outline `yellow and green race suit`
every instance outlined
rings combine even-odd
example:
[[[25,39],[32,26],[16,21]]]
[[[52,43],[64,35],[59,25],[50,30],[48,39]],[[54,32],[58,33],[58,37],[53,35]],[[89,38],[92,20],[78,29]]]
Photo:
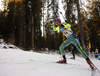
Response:
[[[64,41],[59,48],[60,51],[63,57],[65,55],[64,48],[70,45],[71,44],[75,45],[77,49],[82,55],[85,59],[87,59],[87,55],[83,50],[80,45],[80,43],[79,43],[77,38],[71,29],[71,25],[65,22],[63,23],[61,23],[61,25],[56,27],[56,25],[55,27],[53,23],[53,30],[56,31],[60,30],[66,37],[68,39]]]

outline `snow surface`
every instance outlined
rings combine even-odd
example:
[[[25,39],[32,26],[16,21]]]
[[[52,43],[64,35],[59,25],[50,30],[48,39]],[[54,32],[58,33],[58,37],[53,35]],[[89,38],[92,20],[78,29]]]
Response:
[[[69,59],[71,56],[70,54],[66,54],[67,58],[67,63],[69,64],[59,64],[55,62],[61,59],[61,58],[59,54],[48,54],[33,52],[31,51],[27,52],[29,51],[24,51],[17,48],[18,49],[14,49],[10,48],[5,49],[1,47],[0,48],[0,76],[91,76],[91,70],[87,63],[86,62],[84,58],[78,56],[77,55],[75,60]],[[90,59],[92,60],[95,65],[96,65],[99,70],[100,70],[100,60],[94,58]],[[100,76],[100,72],[99,74],[98,71],[96,71],[95,76]],[[1,44],[0,46],[2,46]]]

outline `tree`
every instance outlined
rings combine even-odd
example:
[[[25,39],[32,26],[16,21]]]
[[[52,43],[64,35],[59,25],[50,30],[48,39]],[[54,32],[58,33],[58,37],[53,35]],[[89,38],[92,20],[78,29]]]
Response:
[[[98,0],[94,1],[90,1],[88,3],[90,4],[87,5],[88,9],[87,7],[88,11],[88,17],[87,26],[89,30],[89,38],[91,46],[91,49],[94,51],[96,47],[100,50],[100,46],[99,48],[100,42],[100,30],[99,32],[100,28],[99,29],[100,25],[100,1]],[[91,6],[88,5],[92,4],[91,5]],[[99,50],[99,52],[100,52],[100,51]]]
[[[9,2],[8,7],[7,7],[9,11],[6,12],[7,14],[4,20],[3,17],[0,16],[2,18],[0,18],[2,22],[3,25],[1,26],[0,27],[2,27],[2,29],[0,29],[0,33],[3,37],[5,41],[16,45],[16,46],[27,49],[33,49],[34,47],[38,48],[37,47],[41,48],[42,43],[41,42],[42,38],[41,40],[41,17],[40,15],[42,6],[41,5],[41,0],[36,0],[38,1],[32,0],[26,0],[20,1],[16,1],[16,2],[15,4],[15,0],[11,2]],[[5,27],[4,25],[3,23],[5,23]],[[41,45],[39,43],[40,41]],[[38,9],[35,9],[36,8]]]
[[[78,19],[80,31],[80,35],[82,46],[84,46],[85,45],[84,40],[83,32],[82,23],[80,10],[79,0],[77,0],[77,5],[78,15]]]

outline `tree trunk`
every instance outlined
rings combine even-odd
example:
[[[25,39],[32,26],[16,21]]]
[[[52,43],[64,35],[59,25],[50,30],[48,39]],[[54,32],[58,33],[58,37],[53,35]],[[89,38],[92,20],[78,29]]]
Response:
[[[53,12],[54,20],[55,22],[56,14],[55,11],[56,13],[55,8],[55,0],[53,0]],[[54,35],[55,39],[55,48],[57,51],[57,32],[55,30],[55,37]]]
[[[84,38],[83,34],[82,23],[80,10],[79,0],[77,0],[77,5],[78,15],[78,19],[80,31],[80,35],[81,41],[82,46],[84,46]]]
[[[14,7],[13,12],[13,26],[12,29],[13,27],[12,31],[11,38],[11,43],[14,44],[15,42],[15,0],[14,1],[14,5],[13,9]]]
[[[23,46],[25,46],[25,41],[26,43],[25,38],[26,40],[25,33],[25,25],[24,23],[23,30]]]
[[[31,47],[33,50],[34,46],[34,16],[32,14],[32,22],[31,26],[32,24],[32,28],[31,39]]]

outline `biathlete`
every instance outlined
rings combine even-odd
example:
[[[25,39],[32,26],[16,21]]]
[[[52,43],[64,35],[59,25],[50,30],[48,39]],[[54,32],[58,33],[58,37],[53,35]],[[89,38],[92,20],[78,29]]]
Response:
[[[61,23],[61,20],[60,19],[56,19],[54,24],[52,24],[53,26],[53,30],[56,31],[60,30],[66,37],[68,39],[64,41],[59,48],[60,51],[63,58],[62,60],[59,60],[59,63],[66,63],[67,62],[64,50],[64,48],[70,45],[71,44],[73,44],[76,48],[82,55],[85,59],[89,65],[91,69],[94,69],[94,67],[91,62],[89,58],[86,53],[85,53],[81,47],[79,41],[78,43],[77,38],[71,29],[71,25],[68,23],[67,22]]]

